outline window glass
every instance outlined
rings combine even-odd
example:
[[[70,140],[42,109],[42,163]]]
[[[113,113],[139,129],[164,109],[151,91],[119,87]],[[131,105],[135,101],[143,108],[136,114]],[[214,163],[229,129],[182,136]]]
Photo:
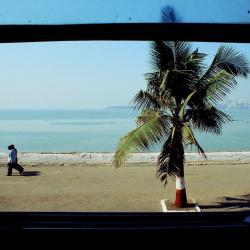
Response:
[[[139,112],[128,107],[134,96],[141,90],[146,90],[145,74],[155,71],[150,58],[151,42],[53,42],[47,43],[0,44],[1,89],[0,108],[0,168],[1,198],[0,211],[121,211],[160,212],[164,211],[161,201],[175,199],[175,183],[170,177],[165,188],[156,175],[156,161],[162,145],[155,146],[147,153],[133,155],[126,166],[116,169],[111,166],[113,155],[117,148],[121,137],[136,127],[135,120]],[[238,84],[215,106],[232,117],[232,121],[223,125],[221,135],[217,135],[200,132],[193,128],[197,140],[207,155],[207,161],[194,148],[186,147],[185,173],[187,196],[194,199],[203,211],[239,211],[249,209],[250,161],[250,118],[249,78],[236,77]],[[17,151],[19,164],[25,168],[21,177],[17,170],[13,169],[12,176],[7,176],[8,144],[15,144]],[[192,43],[192,51],[199,47],[199,52],[207,54],[204,67],[208,67],[221,44],[215,43]],[[248,44],[226,44],[233,48],[250,61],[250,50]],[[218,79],[224,80],[228,79],[224,72],[220,72],[211,81]],[[241,64],[240,58],[235,57],[234,64]]]
[[[151,22],[155,23],[160,22],[160,10],[167,5],[171,6],[178,10],[179,14],[183,17],[183,22],[222,23],[249,23],[250,19],[250,6],[248,0],[227,1],[223,0],[206,1],[194,0],[184,1],[186,0],[104,0],[59,0],[24,0],[20,1],[16,0],[2,0],[0,3],[0,24],[57,24],[86,23],[138,23]]]

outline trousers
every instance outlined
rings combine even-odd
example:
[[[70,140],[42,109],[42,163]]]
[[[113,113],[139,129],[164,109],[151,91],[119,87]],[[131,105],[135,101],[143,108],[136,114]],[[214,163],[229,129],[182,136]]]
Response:
[[[7,175],[11,175],[12,174],[12,170],[13,168],[19,171],[20,175],[23,171],[25,169],[22,167],[17,163],[8,163],[8,171]]]

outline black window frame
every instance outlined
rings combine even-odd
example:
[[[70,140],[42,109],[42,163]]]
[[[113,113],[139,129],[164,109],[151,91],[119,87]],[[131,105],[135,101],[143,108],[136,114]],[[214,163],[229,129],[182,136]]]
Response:
[[[210,42],[250,43],[250,24],[236,24],[196,23],[108,23],[106,24],[71,24],[49,25],[0,25],[0,43],[34,42],[65,41],[106,41],[150,41],[154,40],[185,41]]]
[[[221,243],[240,244],[244,245],[250,243],[250,223],[243,221],[250,215],[250,211],[233,212],[171,213],[129,213],[111,212],[107,213],[99,212],[95,213],[85,212],[80,213],[72,212],[0,212],[0,235],[2,240],[11,243],[21,243],[26,246],[29,241],[39,242],[39,245],[54,243],[59,244],[74,243],[78,242],[79,244],[88,242],[92,244],[107,243],[118,241],[123,244],[134,242],[141,243],[158,242],[169,244],[178,242],[178,245],[186,245],[186,241],[192,244],[202,241],[208,244]],[[84,24],[62,25],[0,25],[0,43],[41,42],[64,41],[137,41],[168,40],[193,41],[201,42],[250,43],[250,24],[237,24],[187,23],[179,24],[143,23],[116,23],[114,24]]]

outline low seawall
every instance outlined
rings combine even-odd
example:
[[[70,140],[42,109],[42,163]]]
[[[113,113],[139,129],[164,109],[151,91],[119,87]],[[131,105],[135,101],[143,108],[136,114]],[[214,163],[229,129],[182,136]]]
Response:
[[[27,164],[65,164],[111,164],[114,154],[112,153],[18,153],[18,158],[20,163]],[[214,153],[206,153],[208,159],[206,159],[197,153],[186,153],[185,156],[186,160],[186,164],[205,164],[203,165],[212,164],[228,164],[226,163],[234,164],[232,163],[238,164],[240,163],[245,164],[250,163],[250,152],[216,152]],[[160,153],[133,153],[127,161],[128,164],[153,164],[157,162],[157,158]],[[7,153],[0,153],[0,163],[2,164],[7,162]]]

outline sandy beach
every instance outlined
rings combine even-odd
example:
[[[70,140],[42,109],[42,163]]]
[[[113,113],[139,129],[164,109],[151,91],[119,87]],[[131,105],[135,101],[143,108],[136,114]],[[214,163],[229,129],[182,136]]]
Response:
[[[160,203],[161,199],[174,200],[175,192],[175,183],[171,179],[165,188],[155,176],[155,161],[158,154],[136,154],[131,157],[127,165],[118,169],[110,166],[112,154],[104,153],[78,153],[61,154],[19,153],[19,162],[26,170],[22,177],[14,170],[12,177],[6,177],[6,153],[1,153],[0,158],[0,211],[126,211],[130,212],[134,211],[161,212],[162,208]],[[250,152],[245,152],[228,153],[209,153],[207,162],[197,154],[186,154],[186,185],[188,198],[192,198],[196,200],[203,211],[229,211],[250,210]]]

